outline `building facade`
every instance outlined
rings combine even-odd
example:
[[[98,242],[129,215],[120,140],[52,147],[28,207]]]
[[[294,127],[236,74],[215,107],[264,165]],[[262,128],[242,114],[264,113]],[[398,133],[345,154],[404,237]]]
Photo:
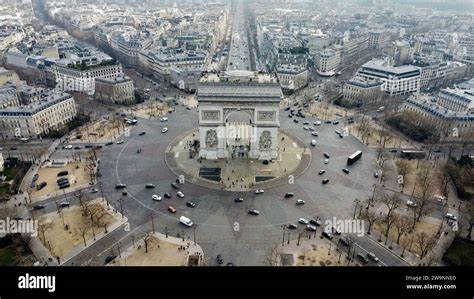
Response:
[[[99,101],[104,103],[111,104],[131,104],[135,103],[134,88],[134,84],[132,79],[128,77],[124,76],[120,76],[112,79],[102,78],[95,78],[95,89],[94,98]]]

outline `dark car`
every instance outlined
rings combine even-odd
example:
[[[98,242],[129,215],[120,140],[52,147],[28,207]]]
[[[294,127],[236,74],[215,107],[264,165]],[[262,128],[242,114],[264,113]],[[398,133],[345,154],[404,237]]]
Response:
[[[395,153],[397,152],[397,149],[392,149],[388,152]]]
[[[68,171],[62,171],[57,174],[58,177],[68,175]]]
[[[112,145],[113,145],[113,142],[108,142],[104,144],[107,146]]]
[[[40,175],[36,174],[34,175],[32,180],[35,181],[40,177],[38,176]]]
[[[329,181],[329,179],[324,179],[322,182],[322,184],[327,184]]]
[[[97,149],[101,149],[102,147],[102,145],[98,145],[94,147]]]
[[[46,182],[42,182],[36,186],[36,188],[38,191],[42,189],[47,186],[47,183]]]
[[[325,151],[323,155],[325,155],[323,156],[329,159],[330,157],[330,155],[326,152]]]
[[[332,124],[335,125],[339,124],[339,121],[333,121]]]
[[[187,200],[186,204],[189,208],[190,207],[194,208],[196,205],[194,202],[188,201]]]
[[[234,202],[242,202],[245,200],[243,198],[239,197],[237,198],[236,199],[235,197]]]
[[[70,205],[70,203],[66,201],[62,202],[58,205],[63,208],[65,207],[69,207]]]
[[[331,240],[333,239],[333,237],[332,233],[324,231],[322,235],[328,239]]]
[[[81,149],[81,147],[79,146],[75,146],[74,149],[77,150]]]
[[[345,238],[341,238],[340,241],[340,243],[344,246],[349,247],[351,243],[349,239]]]
[[[172,198],[172,195],[168,192],[166,193],[164,193],[164,197],[168,198]]]
[[[290,198],[294,196],[294,193],[292,192],[288,192],[285,194],[285,198]]]
[[[324,174],[326,171],[325,170],[321,170],[317,173],[320,175]]]
[[[148,189],[155,188],[155,185],[150,183],[149,183],[144,186]]]
[[[68,181],[68,178],[62,177],[64,178],[61,178],[57,180],[57,184],[61,184],[63,182]]]
[[[342,171],[347,174],[349,174],[350,171],[346,168],[343,168]]]
[[[141,136],[146,134],[146,132],[144,131],[142,132],[141,132],[137,135]]]
[[[356,256],[359,261],[363,264],[365,264],[369,263],[369,260],[363,255],[359,253]]]
[[[41,204],[39,204],[35,206],[32,208],[35,210],[40,210],[45,208],[45,206]]]
[[[64,184],[59,185],[59,189],[64,189],[70,187],[70,184],[68,183]]]
[[[328,120],[323,123],[327,124],[330,124],[331,122],[332,121]]]
[[[179,186],[174,182],[170,185],[175,189],[179,189]]]
[[[253,208],[251,209],[250,209],[248,213],[252,215],[259,215],[259,211]]]
[[[223,264],[224,260],[223,256],[221,255],[223,254],[218,254],[216,258],[216,259],[218,263],[219,264]]]
[[[31,187],[32,189],[36,187],[36,185],[35,181],[32,181],[30,185],[30,189]]]
[[[117,256],[113,255],[111,256],[107,256],[105,259],[105,264],[108,264],[114,260]]]
[[[288,227],[290,229],[296,229],[297,227],[297,225],[295,224],[289,224]]]
[[[296,123],[298,123],[298,119],[296,119],[292,120]]]
[[[124,184],[118,184],[114,187],[117,189],[121,189],[126,188],[126,185]]]
[[[321,224],[321,220],[317,219],[311,219],[309,222],[312,224],[317,226],[321,226],[322,222]]]
[[[287,111],[291,109],[290,107],[287,107],[283,110]]]

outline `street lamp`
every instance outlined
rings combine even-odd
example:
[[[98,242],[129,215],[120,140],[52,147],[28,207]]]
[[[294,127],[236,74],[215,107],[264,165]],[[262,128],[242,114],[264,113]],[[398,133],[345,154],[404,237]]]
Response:
[[[353,219],[355,219],[357,209],[358,205],[360,202],[360,200],[356,198],[354,201],[355,202],[355,206],[354,210]]]
[[[285,224],[281,226],[283,230],[282,247],[285,245],[284,244],[285,234],[286,224]]]

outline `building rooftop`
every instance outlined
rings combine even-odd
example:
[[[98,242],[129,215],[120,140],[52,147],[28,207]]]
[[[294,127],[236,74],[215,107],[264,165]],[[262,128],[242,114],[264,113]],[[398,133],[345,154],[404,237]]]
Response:
[[[49,107],[71,98],[72,98],[71,94],[59,92],[52,90],[42,93],[41,100],[35,101],[27,105],[19,106],[13,106],[7,107],[3,109],[0,109],[0,116],[30,116],[35,114]]]

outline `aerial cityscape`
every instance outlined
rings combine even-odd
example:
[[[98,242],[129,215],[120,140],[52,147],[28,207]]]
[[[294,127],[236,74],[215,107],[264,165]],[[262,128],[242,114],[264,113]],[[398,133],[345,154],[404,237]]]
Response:
[[[474,25],[474,4],[470,1],[364,0],[79,0],[0,0],[0,266],[310,266],[315,267],[474,266]]]

